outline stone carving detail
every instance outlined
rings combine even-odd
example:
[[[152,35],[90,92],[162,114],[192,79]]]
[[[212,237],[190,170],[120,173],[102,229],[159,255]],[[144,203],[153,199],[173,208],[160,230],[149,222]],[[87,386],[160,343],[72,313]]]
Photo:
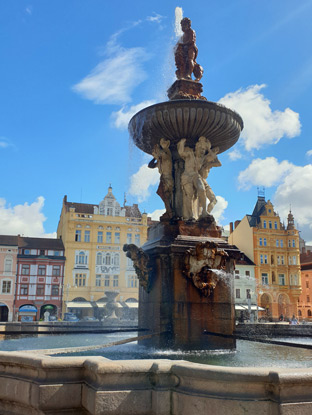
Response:
[[[191,279],[195,287],[201,292],[203,296],[207,297],[211,296],[220,278],[215,271],[218,270],[225,270],[226,262],[228,255],[224,250],[218,248],[214,242],[207,241],[202,243],[197,244],[195,248],[187,250],[185,254],[184,265],[184,269],[183,271],[186,276]]]
[[[158,188],[157,193],[161,198],[164,202],[166,210],[164,217],[173,218],[173,196],[174,182],[172,174],[172,157],[171,152],[169,148],[170,144],[170,140],[166,140],[162,137],[160,140],[160,145],[156,144],[152,152],[153,158],[148,165],[149,168],[153,168],[158,167],[160,175],[160,183]]]
[[[176,46],[175,53],[175,61],[177,69],[176,73],[177,79],[192,79],[191,75],[194,74],[197,82],[202,78],[203,73],[203,69],[196,61],[198,53],[198,49],[195,43],[196,41],[196,36],[195,32],[191,27],[191,20],[188,18],[183,18],[181,21],[181,26],[183,33],[179,41]]]
[[[198,139],[195,147],[195,151],[189,147],[185,147],[186,139],[181,139],[177,145],[178,154],[184,161],[184,170],[181,175],[182,201],[182,215],[185,220],[199,219],[207,217],[217,202],[216,198],[211,188],[206,181],[209,172],[212,167],[221,166],[221,164],[217,157],[219,151],[219,147],[211,148],[211,142],[203,136]],[[209,204],[207,208],[207,197],[209,201]]]
[[[140,285],[148,292],[150,291],[149,283],[150,283],[149,275],[151,271],[151,267],[149,264],[149,256],[140,248],[133,244],[125,244],[123,247],[123,251],[126,252],[126,256],[132,260],[134,268],[139,280]]]

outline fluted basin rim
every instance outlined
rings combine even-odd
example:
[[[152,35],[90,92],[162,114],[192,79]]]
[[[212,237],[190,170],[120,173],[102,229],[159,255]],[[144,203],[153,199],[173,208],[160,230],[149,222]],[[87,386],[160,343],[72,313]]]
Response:
[[[170,140],[174,145],[182,138],[186,138],[189,146],[194,147],[199,137],[204,136],[210,140],[213,147],[217,145],[220,149],[220,153],[226,150],[235,144],[239,137],[240,133],[243,128],[243,121],[239,114],[223,105],[209,101],[199,100],[173,100],[151,105],[141,110],[132,117],[129,123],[129,132],[133,140],[138,147],[151,155],[154,146],[162,137]]]

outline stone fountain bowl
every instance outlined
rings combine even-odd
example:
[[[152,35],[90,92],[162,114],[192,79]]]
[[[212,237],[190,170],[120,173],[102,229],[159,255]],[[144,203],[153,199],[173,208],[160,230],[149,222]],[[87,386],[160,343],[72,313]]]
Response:
[[[187,138],[187,146],[194,147],[199,137],[203,136],[207,138],[211,141],[213,147],[218,146],[220,149],[219,154],[225,151],[236,143],[243,128],[243,120],[237,113],[219,104],[213,102],[201,100],[174,100],[157,104],[147,107],[140,111],[132,117],[129,123],[129,132],[136,146],[145,152],[151,154],[154,147],[161,138],[170,139],[173,145],[183,138]]]

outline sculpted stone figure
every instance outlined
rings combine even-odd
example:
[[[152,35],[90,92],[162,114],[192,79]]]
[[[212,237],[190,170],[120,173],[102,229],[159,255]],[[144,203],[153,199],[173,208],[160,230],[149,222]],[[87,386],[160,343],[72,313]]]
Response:
[[[191,27],[191,20],[188,18],[183,18],[181,21],[181,26],[183,34],[176,46],[175,55],[175,61],[177,69],[176,73],[177,79],[192,79],[191,75],[194,73],[196,82],[200,80],[203,74],[203,69],[196,61],[198,49],[195,43],[196,41],[196,36],[195,32]]]
[[[194,207],[195,200],[198,204],[198,211],[201,211],[203,216],[205,216],[206,208],[206,196],[204,183],[199,173],[199,166],[198,166],[194,151],[189,147],[185,146],[186,139],[184,138],[179,141],[177,145],[177,149],[180,157],[185,161],[184,170],[181,176],[181,183],[183,198],[183,219],[193,219],[198,216],[195,212]]]
[[[147,254],[140,248],[133,244],[125,244],[123,247],[123,251],[126,252],[126,256],[133,261],[133,265],[139,280],[140,285],[149,293],[149,274],[151,270],[149,263],[149,258]]]
[[[172,157],[171,152],[169,148],[170,144],[170,140],[166,140],[162,137],[160,140],[160,145],[156,144],[152,152],[153,158],[147,167],[153,168],[158,167],[160,175],[160,183],[158,188],[157,193],[161,198],[165,204],[166,212],[164,216],[169,218],[173,217],[173,196],[174,182],[172,174]]]
[[[217,156],[219,149],[218,147],[211,148],[211,144],[210,140],[204,137],[200,137],[196,145],[196,149],[195,149],[197,161],[197,165],[199,166],[199,173],[203,181],[205,189],[205,193],[209,203],[205,213],[210,214],[217,202],[217,200],[211,188],[206,181],[211,168],[221,166],[221,162],[219,160]]]
[[[212,295],[220,277],[216,274],[215,270],[224,270],[225,268],[228,255],[223,249],[218,249],[217,245],[213,242],[207,241],[209,242],[198,243],[194,249],[187,250],[185,254],[184,269],[184,274],[191,279],[195,287],[206,297]]]

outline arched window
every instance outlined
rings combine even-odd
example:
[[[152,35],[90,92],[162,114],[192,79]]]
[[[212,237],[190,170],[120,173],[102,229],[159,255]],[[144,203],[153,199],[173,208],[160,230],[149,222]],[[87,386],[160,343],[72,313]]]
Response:
[[[301,318],[302,314],[301,310],[298,310],[298,314]]]
[[[109,253],[107,253],[105,259],[105,261],[106,265],[110,265],[111,263],[111,257]]]
[[[85,254],[82,250],[80,253],[79,251],[78,259],[78,263],[81,264],[85,264],[87,263]]]
[[[312,315],[312,313],[310,309],[309,309],[307,313],[308,317],[311,317]]]
[[[102,254],[99,252],[98,251],[96,258],[96,265],[102,265]]]
[[[263,228],[266,228],[267,227],[266,220],[264,220],[263,223]]]
[[[119,264],[119,254],[115,254],[114,257],[114,265],[118,266]]]

